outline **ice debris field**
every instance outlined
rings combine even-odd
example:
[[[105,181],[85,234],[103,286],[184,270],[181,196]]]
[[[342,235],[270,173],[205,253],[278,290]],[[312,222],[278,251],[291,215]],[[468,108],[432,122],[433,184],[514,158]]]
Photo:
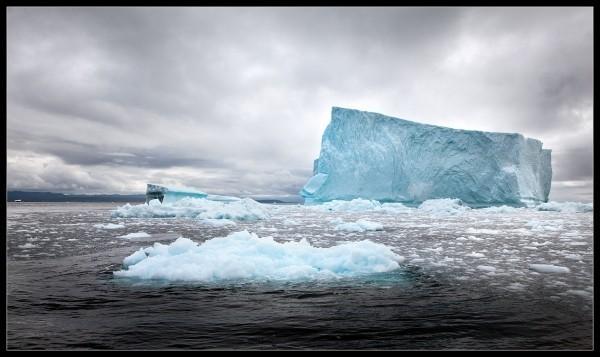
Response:
[[[267,213],[259,203],[251,199],[242,199],[238,201],[228,202],[215,201],[202,198],[185,197],[170,204],[162,204],[157,200],[151,200],[148,205],[133,205],[127,204],[119,208],[112,213],[112,216],[118,218],[127,218],[131,217],[142,218],[154,218],[181,217],[196,218],[205,220],[222,219],[251,220],[263,219],[267,217]]]
[[[279,205],[261,204],[250,199],[226,203],[193,198],[186,198],[171,204],[125,205],[113,210],[111,222],[95,226],[97,230],[121,225],[130,228],[132,232],[115,234],[120,239],[141,238],[137,240],[139,247],[123,260],[123,268],[113,274],[117,277],[174,281],[215,282],[240,279],[249,281],[335,279],[415,267],[425,272],[455,280],[489,285],[512,291],[521,291],[542,285],[555,290],[554,299],[566,294],[585,298],[589,304],[593,295],[592,263],[593,255],[593,205],[588,203],[564,202],[551,202],[529,207],[500,206],[474,209],[457,199],[442,199],[428,200],[416,207],[408,207],[398,203],[382,203],[372,200],[331,201],[320,205]],[[166,233],[183,232],[168,242],[153,242],[153,238]]]

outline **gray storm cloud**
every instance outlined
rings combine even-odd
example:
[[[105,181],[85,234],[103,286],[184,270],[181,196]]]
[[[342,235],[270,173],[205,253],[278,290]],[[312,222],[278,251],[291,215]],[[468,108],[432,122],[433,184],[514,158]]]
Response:
[[[94,8],[14,8],[7,8],[7,188],[74,192],[115,193],[142,192],[147,181],[196,187],[214,193],[248,195],[295,195],[309,176],[332,105],[372,111],[420,122],[465,129],[521,133],[542,140],[553,152],[554,181],[550,199],[591,201],[593,192],[593,8]]]

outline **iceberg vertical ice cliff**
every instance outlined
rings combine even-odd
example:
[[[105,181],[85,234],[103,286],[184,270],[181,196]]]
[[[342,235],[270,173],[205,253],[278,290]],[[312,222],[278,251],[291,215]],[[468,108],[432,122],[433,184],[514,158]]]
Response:
[[[362,198],[383,201],[417,203],[436,198],[457,198],[469,204],[506,204],[521,205],[528,202],[546,202],[549,194],[552,174],[551,163],[551,150],[542,149],[542,142],[516,133],[500,133],[462,130],[418,123],[374,113],[334,107],[331,120],[323,135],[320,155],[314,164],[313,176],[300,192],[307,203]]]

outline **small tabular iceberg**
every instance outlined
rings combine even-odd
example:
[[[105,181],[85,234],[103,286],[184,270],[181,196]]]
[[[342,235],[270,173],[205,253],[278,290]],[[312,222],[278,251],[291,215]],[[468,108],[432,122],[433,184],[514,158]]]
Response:
[[[374,113],[334,107],[331,121],[323,135],[320,156],[314,163],[313,176],[300,192],[306,203],[339,200],[365,199],[391,202],[420,203],[429,199],[448,198],[459,199],[468,204],[499,204],[522,205],[526,203],[547,202],[551,183],[551,150],[542,149],[542,142],[516,134],[461,130],[418,123]]]
[[[218,223],[211,220],[237,220],[250,221],[268,218],[268,214],[263,205],[250,198],[241,198],[229,196],[213,195],[196,190],[169,187],[152,184],[147,184],[146,204],[132,205],[128,203],[112,211],[111,216],[115,218],[198,218],[208,225],[216,226],[235,225],[235,222],[224,223],[225,221]]]
[[[206,198],[207,194],[203,192],[189,189],[184,189],[169,187],[153,184],[147,184],[146,197],[146,205],[153,199],[158,199],[162,204],[165,200],[168,202],[173,202],[186,197],[201,198]]]
[[[169,187],[155,184],[147,184],[146,199],[147,205],[152,199],[157,199],[162,203],[172,203],[180,200],[184,198],[204,198],[213,201],[219,201],[228,202],[241,200],[239,198],[230,196],[212,195],[194,189],[188,188]]]

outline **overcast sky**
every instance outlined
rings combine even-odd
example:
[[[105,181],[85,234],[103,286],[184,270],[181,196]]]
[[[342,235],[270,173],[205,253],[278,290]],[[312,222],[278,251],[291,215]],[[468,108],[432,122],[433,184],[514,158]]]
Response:
[[[209,193],[244,195],[296,195],[311,174],[313,161],[319,154],[322,133],[329,121],[332,105],[366,110],[420,122],[463,129],[521,133],[540,140],[552,151],[553,180],[550,199],[592,201],[593,189],[593,8],[303,8],[7,8],[7,189],[42,190],[69,193],[143,193],[147,182],[196,187]]]

